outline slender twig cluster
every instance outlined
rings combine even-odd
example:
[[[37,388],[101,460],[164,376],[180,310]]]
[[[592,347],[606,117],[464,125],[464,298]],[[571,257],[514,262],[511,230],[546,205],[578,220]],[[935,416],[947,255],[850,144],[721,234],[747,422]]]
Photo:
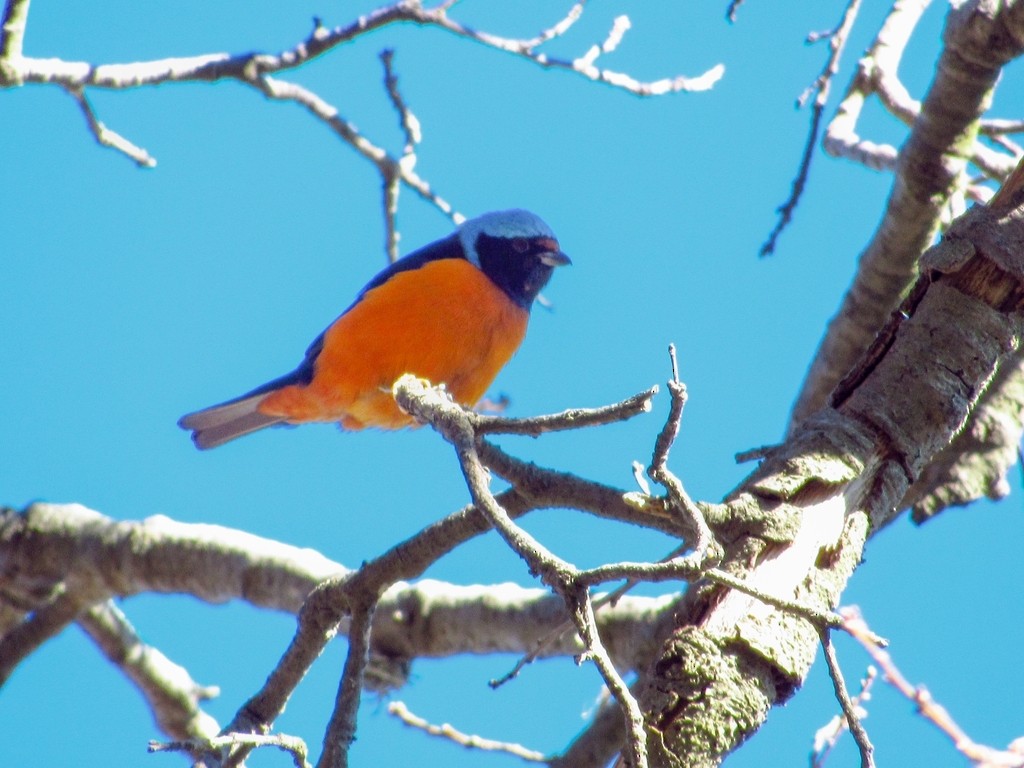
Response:
[[[910,683],[896,665],[891,656],[877,641],[858,608],[852,606],[840,609],[845,631],[861,644],[881,671],[883,679],[914,705],[916,712],[939,729],[973,765],[988,768],[1022,768],[1024,764],[1024,737],[1018,738],[1005,750],[999,750],[976,742],[967,735],[945,708],[935,700],[924,686]],[[857,719],[850,721],[852,730]]]
[[[908,0],[894,3],[883,25],[862,58],[832,118],[826,126],[822,146],[831,155],[848,159],[874,170],[895,172],[899,150],[891,144],[874,142],[859,135],[857,126],[864,108],[874,95],[883,109],[910,129],[921,113],[921,102],[912,96],[899,78],[898,69],[907,44],[929,2],[925,0]],[[831,31],[809,34],[807,43],[829,40],[829,53],[823,71],[796,101],[799,107],[805,106],[814,92],[809,130],[790,196],[778,209],[779,219],[760,251],[762,256],[773,253],[779,236],[791,221],[807,182],[814,151],[820,137],[824,114],[841,57],[860,8],[860,0],[848,0],[839,24]],[[984,182],[1005,180],[1024,152],[1020,145],[1010,139],[1009,134],[1024,133],[1024,122],[1018,120],[987,119],[979,121],[978,136],[969,147],[968,156],[979,173],[972,176],[964,174],[958,183],[958,193],[942,213],[946,224],[965,210],[964,198],[984,202],[994,193]]]
[[[822,72],[797,100],[798,107],[804,107],[813,91],[817,93],[812,104],[810,126],[797,174],[793,182],[790,196],[778,209],[779,219],[760,251],[761,256],[771,255],[774,251],[779,237],[791,220],[807,182],[811,162],[820,134],[821,124],[834,76],[838,73],[841,56],[860,7],[860,0],[849,0],[839,24],[830,32],[809,34],[807,43],[813,43],[826,38],[829,42],[829,56]]]
[[[573,60],[546,55],[540,48],[569,31],[582,15],[586,0],[574,3],[564,17],[531,38],[509,38],[466,26],[448,14],[454,4],[450,0],[429,6],[419,0],[398,0],[344,25],[328,27],[316,18],[308,38],[279,53],[212,54],[121,64],[99,64],[25,56],[23,46],[31,0],[8,0],[0,18],[0,89],[32,84],[59,86],[77,102],[97,143],[118,151],[141,167],[153,168],[158,161],[145,149],[102,123],[87,97],[90,89],[125,90],[174,82],[213,82],[230,79],[252,88],[270,99],[292,102],[301,107],[376,168],[381,177],[385,228],[385,249],[391,261],[397,258],[399,238],[396,223],[399,190],[405,186],[458,224],[463,218],[450,202],[435,192],[429,182],[416,172],[416,148],[422,139],[420,126],[398,89],[392,51],[382,51],[385,93],[398,114],[404,140],[401,152],[392,153],[366,136],[332,104],[317,92],[286,79],[283,75],[371,31],[400,23],[439,28],[459,37],[516,56],[545,69],[564,70],[638,96],[709,90],[722,76],[725,68],[718,64],[697,77],[679,76],[644,82],[625,73],[597,66],[598,57],[615,51],[631,24],[626,16],[617,17],[605,40]]]

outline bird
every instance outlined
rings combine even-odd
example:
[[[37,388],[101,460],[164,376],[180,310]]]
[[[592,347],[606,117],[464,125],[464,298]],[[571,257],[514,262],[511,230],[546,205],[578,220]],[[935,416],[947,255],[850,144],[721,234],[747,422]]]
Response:
[[[557,267],[571,264],[550,227],[538,216],[521,208],[487,213],[463,222],[452,234],[393,262],[365,285],[352,304],[311,343],[297,368],[238,397],[183,416],[177,425],[190,432],[196,448],[207,450],[269,426],[336,421],[344,431],[371,428],[392,430],[414,425],[414,419],[399,408],[391,395],[392,384],[406,372],[443,386],[454,401],[473,408],[523,341],[531,307]]]

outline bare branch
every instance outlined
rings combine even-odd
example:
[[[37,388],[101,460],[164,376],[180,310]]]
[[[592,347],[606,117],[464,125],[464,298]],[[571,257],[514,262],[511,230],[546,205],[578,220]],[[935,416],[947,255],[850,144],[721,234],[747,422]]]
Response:
[[[407,169],[382,148],[372,143],[356,129],[354,125],[340,116],[337,109],[313,92],[300,85],[264,75],[249,84],[259,88],[267,97],[277,100],[291,101],[302,106],[360,154],[376,166],[384,179],[398,178],[420,196],[458,223],[459,215],[448,202],[434,193],[429,184],[411,169]]]
[[[982,4],[966,3],[950,13],[936,74],[898,159],[898,175],[882,223],[861,257],[859,270],[820,346],[792,414],[790,429],[823,405],[836,383],[853,367],[917,275],[917,259],[933,241],[949,198],[962,184],[962,177],[976,142],[975,135],[1004,65],[1024,51],[1024,2],[1003,4],[991,15]],[[864,72],[872,58],[882,71],[892,73],[912,30],[926,4],[926,0],[902,0],[895,4],[867,58],[861,62]],[[850,103],[857,108],[847,111],[841,122],[852,135],[852,118],[865,98],[852,89]]]
[[[12,75],[3,71],[6,67],[10,66],[9,62],[15,62],[23,56],[23,46],[30,4],[30,0],[5,0],[5,5],[2,17],[0,17],[0,79],[5,79]]]
[[[509,455],[486,440],[479,440],[478,447],[480,458],[492,472],[514,484],[517,493],[537,508],[569,506],[605,519],[624,522],[661,531],[673,537],[684,538],[691,532],[683,530],[673,515],[669,513],[661,499],[637,493],[628,493],[620,489],[582,478],[571,473],[552,470],[526,462]]]
[[[1024,120],[986,119],[981,121],[980,132],[985,135],[990,136],[995,136],[1014,133],[1024,133]]]
[[[617,19],[603,45],[598,47],[597,54],[592,47],[589,53],[572,61],[551,57],[536,51],[538,41],[543,43],[546,32],[531,40],[506,38],[472,29],[450,19],[444,14],[427,12],[431,21],[422,23],[433,23],[449,31],[493,48],[521,56],[544,68],[572,71],[590,80],[607,84],[627,91],[638,96],[655,96],[678,92],[697,92],[711,89],[724,74],[724,65],[718,64],[696,77],[679,76],[655,81],[643,82],[621,72],[597,68],[593,62],[604,51],[604,46],[608,46],[608,51],[613,50],[628,27],[628,17]],[[558,24],[552,29],[562,29]]]
[[[60,85],[77,100],[98,143],[118,150],[143,167],[152,167],[156,162],[147,152],[99,122],[86,97],[87,88],[125,89],[174,82],[214,82],[228,78],[256,88],[269,98],[297,102],[377,168],[381,176],[386,235],[385,247],[390,259],[397,258],[398,237],[395,219],[401,183],[405,185],[458,224],[464,218],[414,171],[416,160],[414,149],[419,140],[419,125],[399,94],[391,67],[390,52],[384,55],[386,89],[399,114],[407,142],[399,158],[376,146],[339,115],[340,111],[312,91],[276,77],[278,73],[298,67],[359,36],[388,25],[404,22],[440,28],[456,35],[520,57],[548,69],[561,69],[642,96],[709,89],[724,74],[721,64],[694,78],[679,76],[646,83],[624,74],[594,66],[597,55],[613,51],[630,25],[627,17],[617,19],[604,43],[594,48],[598,53],[572,61],[549,57],[536,49],[567,31],[582,14],[583,2],[577,2],[561,20],[531,39],[507,38],[471,29],[451,19],[447,13],[455,3],[444,1],[430,9],[413,0],[402,0],[371,12],[349,24],[328,30],[317,19],[310,36],[290,49],[274,54],[265,53],[232,55],[223,53],[122,64],[95,64],[54,59],[33,59],[20,56],[28,5],[27,0],[7,0],[0,51],[0,88],[30,83]]]
[[[527,665],[531,664],[543,654],[554,648],[572,628],[572,621],[567,619],[537,641],[533,649],[519,659],[513,668],[501,678],[489,680],[490,688],[497,688],[516,678]],[[594,600],[595,611],[599,611],[609,605],[616,605],[618,601],[640,582],[636,579],[627,581],[611,592],[601,596]],[[674,559],[687,548],[683,545],[658,562],[667,562]],[[643,656],[639,653],[638,658]]]
[[[721,549],[716,543],[701,510],[688,495],[680,479],[668,469],[667,464],[669,452],[679,433],[683,411],[687,398],[686,386],[679,380],[675,346],[670,343],[669,352],[673,378],[667,383],[671,397],[671,409],[665,425],[656,440],[651,464],[647,471],[650,478],[664,487],[669,494],[669,509],[678,513],[684,526],[694,531],[693,552],[687,557],[697,569],[703,569],[705,565],[717,563],[721,557]]]
[[[874,748],[862,723],[855,704],[850,698],[834,647],[829,630],[821,630],[821,642],[830,677],[833,683],[836,697],[843,711],[846,723],[857,744],[861,757],[861,768],[874,768],[875,764],[873,756]]]
[[[849,721],[845,715],[837,715],[815,733],[811,759],[811,768],[822,768],[840,736],[849,729]],[[857,715],[862,718],[866,716],[866,711],[862,705],[870,698],[870,690],[877,677],[877,670],[873,665],[869,665],[865,676],[861,681],[861,688],[858,694],[850,700]]]
[[[417,160],[415,149],[422,139],[422,134],[418,120],[408,107],[398,89],[398,80],[393,70],[394,50],[386,49],[379,54],[385,71],[384,86],[399,117],[399,122],[405,138],[402,156],[397,165],[387,165],[387,172],[382,168],[384,187],[384,212],[386,236],[385,249],[390,261],[397,261],[399,236],[396,225],[396,218],[401,179],[397,171],[399,167],[412,172]]]
[[[915,301],[898,332],[828,406],[810,417],[780,449],[773,451],[729,499],[729,509],[718,518],[759,516],[793,526],[770,533],[743,525],[718,537],[727,547],[721,570],[773,596],[810,604],[819,611],[834,605],[861,558],[865,540],[898,513],[896,506],[911,482],[963,424],[999,366],[1017,347],[1024,299],[1024,271],[1018,247],[1024,232],[1019,210],[974,208],[950,227],[948,248],[922,261],[920,288],[910,292]],[[686,753],[695,764],[714,765],[762,724],[770,706],[786,699],[805,678],[820,640],[818,630],[785,612],[772,611],[738,591],[712,585],[710,572],[706,581],[693,584],[675,612],[676,626],[656,659],[642,671],[640,700],[649,723],[657,723],[664,740],[651,743],[660,765],[671,765],[673,755]],[[725,719],[734,726],[729,734],[708,737]],[[720,686],[716,697],[691,696],[711,685]]]
[[[466,410],[423,380],[407,374],[394,383],[393,393],[400,407],[429,424],[455,448],[474,503],[505,541],[527,564],[530,570],[561,595],[565,600],[585,647],[582,657],[594,662],[611,692],[623,707],[629,734],[628,745],[632,765],[641,768],[647,767],[647,737],[642,713],[637,702],[614,667],[600,639],[588,589],[576,568],[553,553],[528,533],[514,523],[489,490],[487,473],[476,451],[476,436]]]
[[[601,640],[589,592],[586,587],[579,587],[576,592],[577,608],[574,612],[578,631],[587,649],[580,660],[591,660],[597,667],[614,699],[619,703],[623,710],[628,733],[627,748],[629,755],[629,764],[637,768],[647,768],[647,735],[643,713],[636,699],[612,663],[610,657]]]
[[[547,42],[563,35],[581,18],[587,0],[578,0],[569,10],[566,16],[562,19],[530,40],[524,41],[529,49],[534,49]]]
[[[328,576],[349,573],[343,566],[310,550],[274,542],[230,528],[179,523],[160,517],[140,522],[116,521],[76,505],[34,505],[24,512],[0,511],[0,557],[8,566],[2,605],[19,604],[18,620],[40,602],[37,592],[48,594],[67,580],[96,591],[116,584],[120,595],[179,592],[212,602],[241,599],[259,607],[298,613],[307,595]],[[566,617],[563,604],[544,590],[492,585],[458,586],[429,579],[414,583],[400,582],[386,591],[374,621],[374,637],[381,653],[402,658],[439,657],[497,649],[521,654]],[[480,516],[468,508],[439,521],[384,556],[384,562],[427,563],[432,553],[488,529]],[[668,610],[673,597],[626,598],[604,612],[617,649],[637,649],[638,656],[615,658],[621,667],[632,667],[643,652],[646,624]],[[597,486],[597,493],[578,477],[564,488],[556,484],[540,502],[530,501],[515,491],[500,495],[502,505],[516,516],[543,505],[562,506],[567,494],[579,488],[586,502],[600,507],[615,504],[626,510],[621,491]],[[570,640],[550,646],[544,654],[573,655],[580,649]],[[416,577],[415,568],[400,572],[399,579]]]
[[[976,765],[992,768],[1021,768],[1024,764],[1024,754],[1011,750],[999,750],[974,742],[957,724],[946,709],[936,702],[924,687],[912,685],[896,666],[890,654],[872,641],[870,630],[857,607],[840,608],[840,614],[844,617],[846,630],[862,645],[882,671],[884,679],[905,697],[915,705],[916,711],[948,737],[958,751]]]
[[[111,600],[91,608],[79,617],[78,623],[93,640],[109,660],[114,664],[133,682],[143,695],[157,723],[163,732],[174,739],[206,739],[216,736],[220,728],[214,718],[202,710],[198,704],[219,695],[219,688],[202,686],[196,683],[185,668],[173,662],[157,649],[143,643],[122,611]]]
[[[402,701],[393,701],[388,706],[388,713],[397,718],[406,725],[423,731],[431,735],[447,739],[462,747],[484,751],[505,753],[529,762],[548,763],[547,759],[543,753],[528,749],[519,744],[497,741],[479,736],[462,733],[449,724],[434,725],[412,713]]]
[[[318,762],[318,768],[344,768],[349,764],[348,751],[356,736],[358,706],[361,699],[364,675],[369,660],[370,648],[370,635],[375,604],[371,602],[367,605],[353,605],[351,612],[351,623],[349,633],[349,647],[335,705],[324,739],[324,750]]]
[[[151,168],[156,166],[157,162],[145,149],[137,146],[116,132],[106,127],[97,117],[83,89],[77,89],[67,88],[67,93],[76,100],[86,120],[90,130],[95,139],[100,145],[108,147],[120,152],[136,163],[140,167]]]
[[[849,0],[842,18],[836,29],[829,33],[809,35],[807,42],[814,42],[825,37],[829,38],[830,53],[824,69],[812,85],[798,98],[798,107],[804,106],[812,91],[817,90],[817,95],[812,106],[810,127],[796,178],[793,182],[790,197],[779,208],[779,219],[760,251],[762,257],[773,254],[778,238],[791,221],[807,181],[814,150],[817,145],[822,117],[828,98],[833,78],[838,71],[840,58],[860,6],[860,0]]]
[[[17,665],[42,645],[45,641],[61,632],[65,627],[74,621],[81,612],[97,599],[94,594],[83,588],[60,588],[52,598],[30,614],[19,625],[14,627],[0,639],[0,687],[6,682]]]
[[[879,145],[861,138],[855,130],[866,99],[875,92],[892,113],[906,117],[920,112],[920,105],[911,98],[898,78],[897,69],[911,34],[931,0],[902,0],[893,5],[873,43],[859,62],[857,71],[835,115],[828,125],[823,143],[825,151],[837,157],[845,157],[875,170],[894,170],[898,151],[892,145]]]
[[[737,19],[739,9],[746,0],[730,0],[727,9],[726,15],[728,20],[734,23]]]
[[[719,569],[709,569],[704,575],[709,580],[750,596],[781,611],[806,619],[820,631],[827,629],[845,629],[845,623],[842,616],[833,612],[820,611],[809,605],[777,597]],[[873,639],[880,647],[888,646],[888,641],[881,637],[873,634]]]
[[[469,414],[475,431],[478,435],[491,434],[512,434],[538,436],[547,432],[568,430],[608,424],[626,420],[638,415],[650,412],[652,398],[658,393],[658,387],[654,386],[647,390],[632,396],[618,403],[589,409],[576,408],[567,410],[557,414],[515,419],[477,414]]]
[[[182,752],[192,755],[211,750],[218,752],[244,748],[247,752],[257,748],[274,747],[291,754],[295,768],[311,768],[307,758],[308,751],[305,742],[300,738],[284,734],[230,734],[223,736],[215,736],[211,738],[168,742],[151,741],[148,746],[148,752],[153,753],[168,751],[173,752]]]

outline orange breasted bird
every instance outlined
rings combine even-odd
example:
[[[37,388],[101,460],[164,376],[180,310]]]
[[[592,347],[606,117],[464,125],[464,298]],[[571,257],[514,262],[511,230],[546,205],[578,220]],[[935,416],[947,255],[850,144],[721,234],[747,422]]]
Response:
[[[491,212],[465,222],[451,235],[397,260],[373,278],[344,312],[310,345],[297,369],[236,398],[181,417],[179,426],[190,431],[198,449],[212,448],[243,435],[273,425],[337,421],[347,431],[365,428],[397,429],[413,424],[412,418],[398,408],[391,395],[392,384],[407,372],[444,386],[456,401],[472,408],[522,343],[532,303],[557,266],[570,264],[549,227],[537,216],[523,209]]]

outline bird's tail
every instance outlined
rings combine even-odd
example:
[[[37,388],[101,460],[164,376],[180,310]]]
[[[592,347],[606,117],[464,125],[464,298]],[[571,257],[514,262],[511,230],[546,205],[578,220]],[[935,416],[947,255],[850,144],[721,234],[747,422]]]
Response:
[[[177,423],[181,428],[192,431],[192,439],[197,448],[205,450],[216,447],[236,438],[285,421],[282,417],[265,415],[258,410],[259,403],[267,396],[266,391],[260,391],[183,416]]]

